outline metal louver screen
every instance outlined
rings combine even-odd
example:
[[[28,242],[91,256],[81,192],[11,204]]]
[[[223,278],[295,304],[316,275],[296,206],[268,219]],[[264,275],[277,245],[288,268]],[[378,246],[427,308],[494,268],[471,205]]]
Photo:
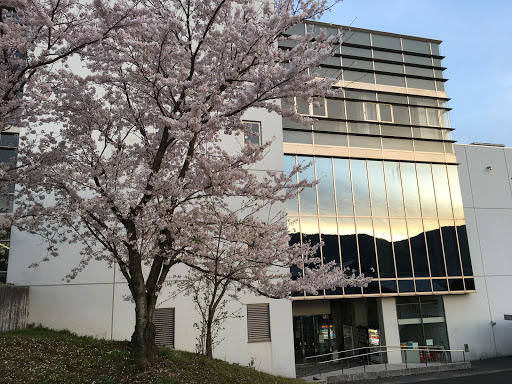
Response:
[[[270,341],[270,329],[269,308],[269,304],[248,304],[247,307],[248,338],[248,342],[265,341]]]
[[[174,349],[174,332],[175,318],[174,316],[175,312],[175,308],[160,308],[155,310],[153,317],[153,323],[156,329],[156,336],[155,340],[157,345],[162,345],[169,346]]]

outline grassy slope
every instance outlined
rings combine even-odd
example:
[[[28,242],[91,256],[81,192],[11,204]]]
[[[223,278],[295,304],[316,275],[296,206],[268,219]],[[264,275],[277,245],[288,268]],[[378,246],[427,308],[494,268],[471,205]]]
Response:
[[[125,342],[99,340],[88,337],[80,337],[67,331],[55,331],[37,327],[31,327],[22,331],[0,334],[0,383],[46,384],[53,383],[98,383],[102,384],[125,383],[163,384],[178,383],[209,383],[213,384],[248,383],[300,384],[301,381],[268,375],[249,368],[230,364],[217,360],[211,360],[197,354],[171,350],[162,350],[159,358],[152,371],[140,373],[130,356],[129,343]]]

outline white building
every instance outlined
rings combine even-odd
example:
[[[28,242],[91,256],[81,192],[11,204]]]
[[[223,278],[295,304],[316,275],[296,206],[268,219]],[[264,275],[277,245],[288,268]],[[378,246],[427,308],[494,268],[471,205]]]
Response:
[[[230,303],[234,309],[240,308],[241,318],[228,320],[222,335],[224,339],[214,353],[215,357],[245,365],[253,364],[261,370],[286,376],[295,376],[295,365],[308,356],[367,346],[378,337],[381,345],[431,345],[452,349],[468,349],[467,358],[474,359],[512,354],[512,322],[505,320],[512,312],[512,304],[506,297],[507,287],[512,285],[512,237],[508,233],[512,227],[512,149],[477,146],[453,146],[439,45],[440,41],[359,29],[313,23],[306,28],[341,28],[346,31],[342,49],[317,71],[318,75],[337,78],[336,87],[343,88],[340,96],[322,101],[323,107],[319,109],[296,100],[297,111],[319,118],[314,126],[303,126],[273,114],[247,113],[246,120],[260,122],[263,141],[275,138],[270,152],[260,165],[262,170],[284,170],[301,161],[315,161],[307,179],[318,178],[320,183],[287,205],[288,216],[299,223],[291,241],[322,239],[325,244],[320,251],[322,257],[360,272],[373,274],[374,279],[368,288],[348,288],[322,292],[317,297],[297,293],[292,300],[273,300],[252,296],[243,297],[240,303]],[[61,280],[78,262],[78,252],[70,246],[62,246],[61,253],[66,255],[31,270],[27,266],[43,257],[47,249],[34,237],[12,230],[8,283],[30,286],[30,322],[109,339],[128,339],[134,330],[134,305],[122,298],[129,292],[121,274],[95,261],[70,284]],[[172,337],[169,342],[177,349],[194,351],[197,333],[192,325],[199,318],[189,297],[164,298],[160,301],[161,315],[167,315]],[[266,311],[266,306],[250,307],[269,303],[269,336],[252,338],[248,310]],[[401,353],[389,354],[389,362],[401,361]],[[305,34],[305,26],[296,26],[293,33]],[[463,355],[454,353],[451,359],[460,360]]]

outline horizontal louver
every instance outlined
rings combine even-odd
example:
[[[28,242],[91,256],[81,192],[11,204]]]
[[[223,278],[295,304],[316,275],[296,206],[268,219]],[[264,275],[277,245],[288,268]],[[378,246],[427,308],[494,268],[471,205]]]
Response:
[[[248,340],[252,342],[257,341],[266,341],[270,340],[270,332],[269,309],[269,304],[248,304],[247,307],[248,336]]]
[[[155,310],[153,318],[153,323],[156,329],[156,336],[155,341],[157,345],[162,345],[169,346],[174,348],[174,308],[160,308]]]

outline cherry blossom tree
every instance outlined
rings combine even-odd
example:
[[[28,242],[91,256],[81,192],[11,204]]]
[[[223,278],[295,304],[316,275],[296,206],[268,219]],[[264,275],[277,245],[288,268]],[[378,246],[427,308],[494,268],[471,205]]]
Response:
[[[76,0],[0,0],[0,132],[19,125],[21,121],[20,117],[26,109],[21,95],[26,90],[32,91],[33,84],[33,96],[37,95],[39,86],[44,85],[45,75],[52,65],[60,63],[81,52],[87,46],[106,38],[113,29],[122,28],[134,7],[124,7],[119,3],[111,5],[113,11],[109,21],[101,24],[97,23],[98,13],[106,8],[101,2],[87,2]]]
[[[303,122],[307,120],[292,109],[281,109],[279,100],[299,97],[307,102],[332,93],[332,80],[310,77],[308,70],[325,60],[339,42],[339,36],[287,36],[286,32],[291,26],[320,16],[326,7],[325,1],[279,0],[271,3],[246,0],[180,0],[140,1],[125,0],[125,6],[138,10],[121,29],[112,29],[108,39],[85,48],[83,64],[88,70],[87,75],[80,75],[65,68],[53,71],[47,79],[46,95],[31,106],[38,123],[29,127],[20,147],[20,172],[16,175],[19,188],[15,221],[18,228],[43,236],[48,244],[48,257],[59,255],[59,243],[77,243],[81,249],[81,262],[66,278],[73,279],[93,259],[117,265],[126,280],[135,304],[135,329],[131,339],[135,358],[142,367],[148,367],[155,356],[155,329],[152,319],[158,297],[173,266],[183,263],[195,271],[224,281],[236,289],[245,289],[271,297],[285,297],[298,290],[310,291],[348,284],[351,280],[335,266],[322,264],[307,245],[289,246],[285,225],[281,220],[269,221],[260,213],[278,215],[272,206],[285,201],[310,184],[304,181],[297,185],[291,182],[291,175],[275,172],[258,175],[250,170],[272,146],[271,142],[234,148],[226,147],[227,138],[249,134],[241,119],[250,107],[281,114]],[[98,4],[100,27],[103,31],[115,18],[117,10]],[[278,49],[278,42],[285,38],[296,45],[288,50]],[[292,266],[303,272],[296,280],[289,279]],[[220,244],[219,253],[211,251]]]

